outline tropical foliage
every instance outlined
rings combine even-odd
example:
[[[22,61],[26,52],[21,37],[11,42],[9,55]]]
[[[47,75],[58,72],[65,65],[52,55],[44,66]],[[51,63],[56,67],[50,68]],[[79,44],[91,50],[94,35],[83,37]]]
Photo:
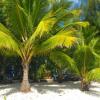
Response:
[[[76,67],[78,72],[77,73],[81,78],[81,86],[82,90],[89,90],[89,86],[90,82],[94,80],[97,81],[95,80],[100,80],[100,65],[98,61],[100,60],[100,52],[99,54],[100,50],[99,51],[100,46],[97,44],[99,44],[100,38],[95,37],[96,33],[94,32],[90,33],[89,30],[91,30],[87,28],[84,32],[82,36],[81,37],[79,44],[77,47],[77,49],[75,51],[74,55],[74,59],[76,63]]]
[[[8,15],[8,20],[9,24],[6,26],[9,28],[7,28],[2,24],[0,24],[0,47],[3,53],[4,52],[8,50],[10,53],[10,51],[14,54],[20,56],[20,57],[22,60],[23,74],[23,78],[20,90],[23,92],[27,92],[30,91],[30,85],[28,80],[28,76],[29,66],[32,59],[32,57],[34,57],[41,54],[44,55],[48,53],[53,49],[57,47],[66,47],[68,48],[72,46],[76,43],[77,43],[77,37],[76,33],[78,33],[77,29],[79,28],[74,26],[82,26],[84,27],[88,25],[88,23],[86,22],[76,22],[74,19],[77,14],[75,12],[77,11],[73,10],[72,11],[66,10],[66,7],[68,7],[68,3],[66,6],[66,0],[65,2],[61,0],[62,1],[57,1],[53,2],[52,0],[48,1],[49,0],[25,0],[19,1],[21,0],[10,0],[8,1],[4,1],[9,4],[5,7],[7,8],[6,11]],[[69,20],[68,22],[66,21],[70,18],[67,16],[73,16],[72,19],[74,20]],[[58,25],[62,22],[64,22],[64,24],[62,28],[61,25]]]
[[[86,21],[87,19],[91,25],[92,27],[93,25],[96,29],[97,30],[99,31],[98,35],[100,32],[100,0],[87,0],[87,4],[85,5],[82,4],[81,7],[83,14],[83,15]],[[83,0],[83,2],[84,2],[84,1]]]
[[[73,58],[70,57],[68,53],[67,55],[66,52],[56,51],[51,52],[50,57],[50,58],[56,65],[61,72],[62,67],[67,67],[73,71],[73,73],[77,73],[75,74],[80,77],[81,81],[81,88],[84,92],[85,91],[89,90],[89,88],[91,81],[100,81],[100,62],[99,64],[100,58],[100,49],[99,51],[100,46],[99,41],[100,43],[100,38],[95,36],[97,35],[95,34],[97,34],[94,30],[94,32],[89,29],[89,26],[88,28],[83,30],[84,33],[81,33],[80,40],[79,38],[79,43],[76,47],[75,52],[73,52],[74,54],[73,53]]]
[[[1,0],[0,3],[0,52],[2,55],[6,55],[12,57],[18,57],[19,61],[20,59],[22,60],[17,63],[21,62],[22,67],[23,71],[23,77],[20,90],[23,92],[27,92],[31,90],[29,82],[29,76],[30,78],[29,72],[33,75],[32,66],[34,71],[35,70],[37,71],[33,73],[37,79],[46,78],[50,76],[55,69],[57,70],[59,77],[59,81],[61,81],[63,76],[62,75],[62,69],[68,68],[68,69],[72,70],[75,74],[79,76],[81,80],[81,87],[83,91],[88,90],[91,83],[91,81],[96,81],[100,80],[100,34],[99,36],[100,30],[100,8],[99,3],[100,5],[100,0],[88,0],[87,4],[85,5],[81,5],[81,10],[77,9],[72,10],[70,9],[71,3],[66,0]],[[45,60],[40,57],[42,56],[46,56],[46,63],[44,62],[39,61],[39,59],[40,59]],[[51,70],[46,67],[48,67],[47,62],[51,62],[49,66],[50,67],[52,62],[53,66]],[[39,62],[37,69],[36,69],[34,64],[33,63],[35,60],[38,64]],[[0,57],[2,60],[1,62],[2,64],[6,62],[6,59],[3,59]],[[80,20],[80,16],[84,19],[81,19],[81,20],[85,20],[89,21],[89,23],[85,21],[80,21]],[[30,71],[29,70],[31,66],[31,71]],[[1,70],[6,68],[1,67],[3,68]],[[15,60],[16,58],[12,59]],[[38,59],[36,57],[40,58]],[[73,47],[72,49],[70,48]],[[89,25],[90,22],[90,26]]]

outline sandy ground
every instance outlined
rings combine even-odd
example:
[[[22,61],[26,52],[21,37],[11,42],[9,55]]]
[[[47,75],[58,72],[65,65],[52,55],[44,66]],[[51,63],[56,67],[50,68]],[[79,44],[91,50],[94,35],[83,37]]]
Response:
[[[83,92],[79,90],[80,86],[80,83],[78,82],[67,82],[65,83],[58,84],[56,83],[50,84],[44,83],[40,83],[36,84],[38,83],[31,84],[32,86],[32,91],[29,93],[22,93],[18,91],[20,84],[16,83],[14,84],[4,85],[0,85],[0,100],[4,100],[4,96],[8,97],[7,98],[7,100],[100,100],[100,83],[95,82],[93,83],[92,84],[91,89],[90,87],[90,91],[86,92]]]

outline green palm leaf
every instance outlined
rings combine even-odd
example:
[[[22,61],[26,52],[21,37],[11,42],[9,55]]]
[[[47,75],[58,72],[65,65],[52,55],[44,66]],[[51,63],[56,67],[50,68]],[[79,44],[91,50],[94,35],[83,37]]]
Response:
[[[0,23],[0,31],[5,32],[3,33],[11,34],[11,33],[4,25]]]
[[[15,52],[19,53],[19,48],[17,42],[9,35],[1,31],[0,32],[0,48],[4,48]]]
[[[96,68],[92,69],[90,72],[89,70],[88,77],[89,81],[93,80],[97,81],[100,80],[100,68]]]
[[[48,52],[57,47],[61,47],[59,48],[65,47],[69,48],[74,45],[77,41],[77,38],[73,36],[60,35],[56,35],[54,36],[53,36],[45,41],[39,45],[37,46],[35,51],[38,51],[38,53],[44,53],[44,54]]]
[[[44,16],[44,17],[40,22],[37,27],[36,30],[31,37],[31,40],[33,37],[33,39],[37,37],[41,37],[45,34],[49,33],[52,28],[56,22],[56,17],[55,19],[54,14],[53,16],[51,12],[48,13],[48,14]]]
[[[56,65],[60,67],[65,67],[63,66],[70,68],[71,70],[76,72],[79,73],[75,65],[75,61],[68,55],[63,52],[55,50],[56,51],[54,51],[50,53],[50,57],[49,57],[51,61],[55,63]]]

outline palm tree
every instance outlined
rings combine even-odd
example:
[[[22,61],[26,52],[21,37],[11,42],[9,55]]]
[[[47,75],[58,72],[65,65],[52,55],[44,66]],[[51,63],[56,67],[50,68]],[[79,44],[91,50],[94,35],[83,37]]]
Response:
[[[47,0],[8,0],[6,4],[7,9],[6,10],[8,15],[8,19],[9,24],[7,24],[8,28],[7,29],[4,25],[0,24],[0,48],[3,52],[7,51],[11,52],[10,51],[14,54],[18,55],[22,60],[23,76],[23,77],[20,90],[23,92],[27,92],[31,90],[30,87],[29,80],[28,82],[28,77],[29,65],[32,59],[32,57],[34,57],[41,54],[44,55],[48,53],[53,49],[57,47],[71,47],[75,42],[76,44],[77,39],[76,35],[73,34],[77,32],[78,31],[74,28],[75,26],[76,25],[85,26],[89,23],[85,22],[76,22],[72,20],[63,26],[59,25],[61,21],[66,21],[66,17],[68,20],[68,16],[74,16],[76,15],[75,10],[72,11],[66,10],[66,3],[61,1],[50,2]],[[53,0],[49,0],[51,1]]]
[[[96,37],[95,34],[96,36],[96,32],[92,32],[92,35],[91,33],[91,29],[89,29],[87,28],[84,32],[82,36],[81,37],[79,45],[78,45],[76,50],[74,54],[74,59],[76,63],[77,74],[81,77],[81,87],[83,91],[87,91],[89,90],[89,86],[91,82],[91,81],[96,80],[94,81],[99,80],[100,80],[100,62],[99,64],[100,58],[100,52],[99,47],[100,49],[99,41],[100,43],[100,37]]]
[[[100,59],[100,49],[99,51],[100,46],[99,41],[100,43],[100,38],[95,37],[96,33],[94,31],[91,35],[91,29],[86,29],[84,33],[80,35],[83,35],[80,37],[83,37],[79,39],[79,43],[74,53],[74,58],[72,58],[67,54],[66,53],[64,50],[62,51],[55,50],[50,53],[50,59],[57,67],[57,68],[61,70],[63,66],[64,67],[71,69],[73,72],[74,73],[81,78],[81,87],[82,91],[88,91],[89,89],[89,87],[91,83],[91,81],[96,81],[100,80],[100,61],[99,63]]]

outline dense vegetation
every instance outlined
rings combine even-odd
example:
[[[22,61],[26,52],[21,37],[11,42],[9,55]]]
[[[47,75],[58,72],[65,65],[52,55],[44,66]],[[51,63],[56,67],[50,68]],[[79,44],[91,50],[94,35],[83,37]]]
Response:
[[[60,1],[54,0],[21,0],[23,1],[17,0],[3,0],[5,1],[1,1],[0,10],[0,44],[1,62],[0,66],[2,66],[1,70],[5,71],[7,66],[12,66],[13,64],[17,71],[20,67],[20,71],[24,70],[23,71],[23,78],[21,73],[22,81],[21,88],[19,89],[23,92],[27,92],[30,91],[29,77],[30,78],[35,80],[40,79],[46,77],[44,78],[49,78],[53,76],[53,74],[58,73],[58,78],[60,82],[63,78],[63,75],[62,70],[66,70],[65,69],[71,73],[73,73],[80,77],[81,82],[82,90],[88,90],[89,88],[89,84],[90,84],[92,80],[100,80],[100,28],[100,24],[99,20],[100,18],[99,5],[100,1],[99,0],[95,0],[95,3],[90,0],[89,0],[87,5],[81,5],[80,10],[79,8],[73,9],[71,11],[70,7],[72,3],[64,0],[58,0]],[[84,18],[81,22],[80,17]],[[6,60],[11,59],[11,62],[9,61]]]

